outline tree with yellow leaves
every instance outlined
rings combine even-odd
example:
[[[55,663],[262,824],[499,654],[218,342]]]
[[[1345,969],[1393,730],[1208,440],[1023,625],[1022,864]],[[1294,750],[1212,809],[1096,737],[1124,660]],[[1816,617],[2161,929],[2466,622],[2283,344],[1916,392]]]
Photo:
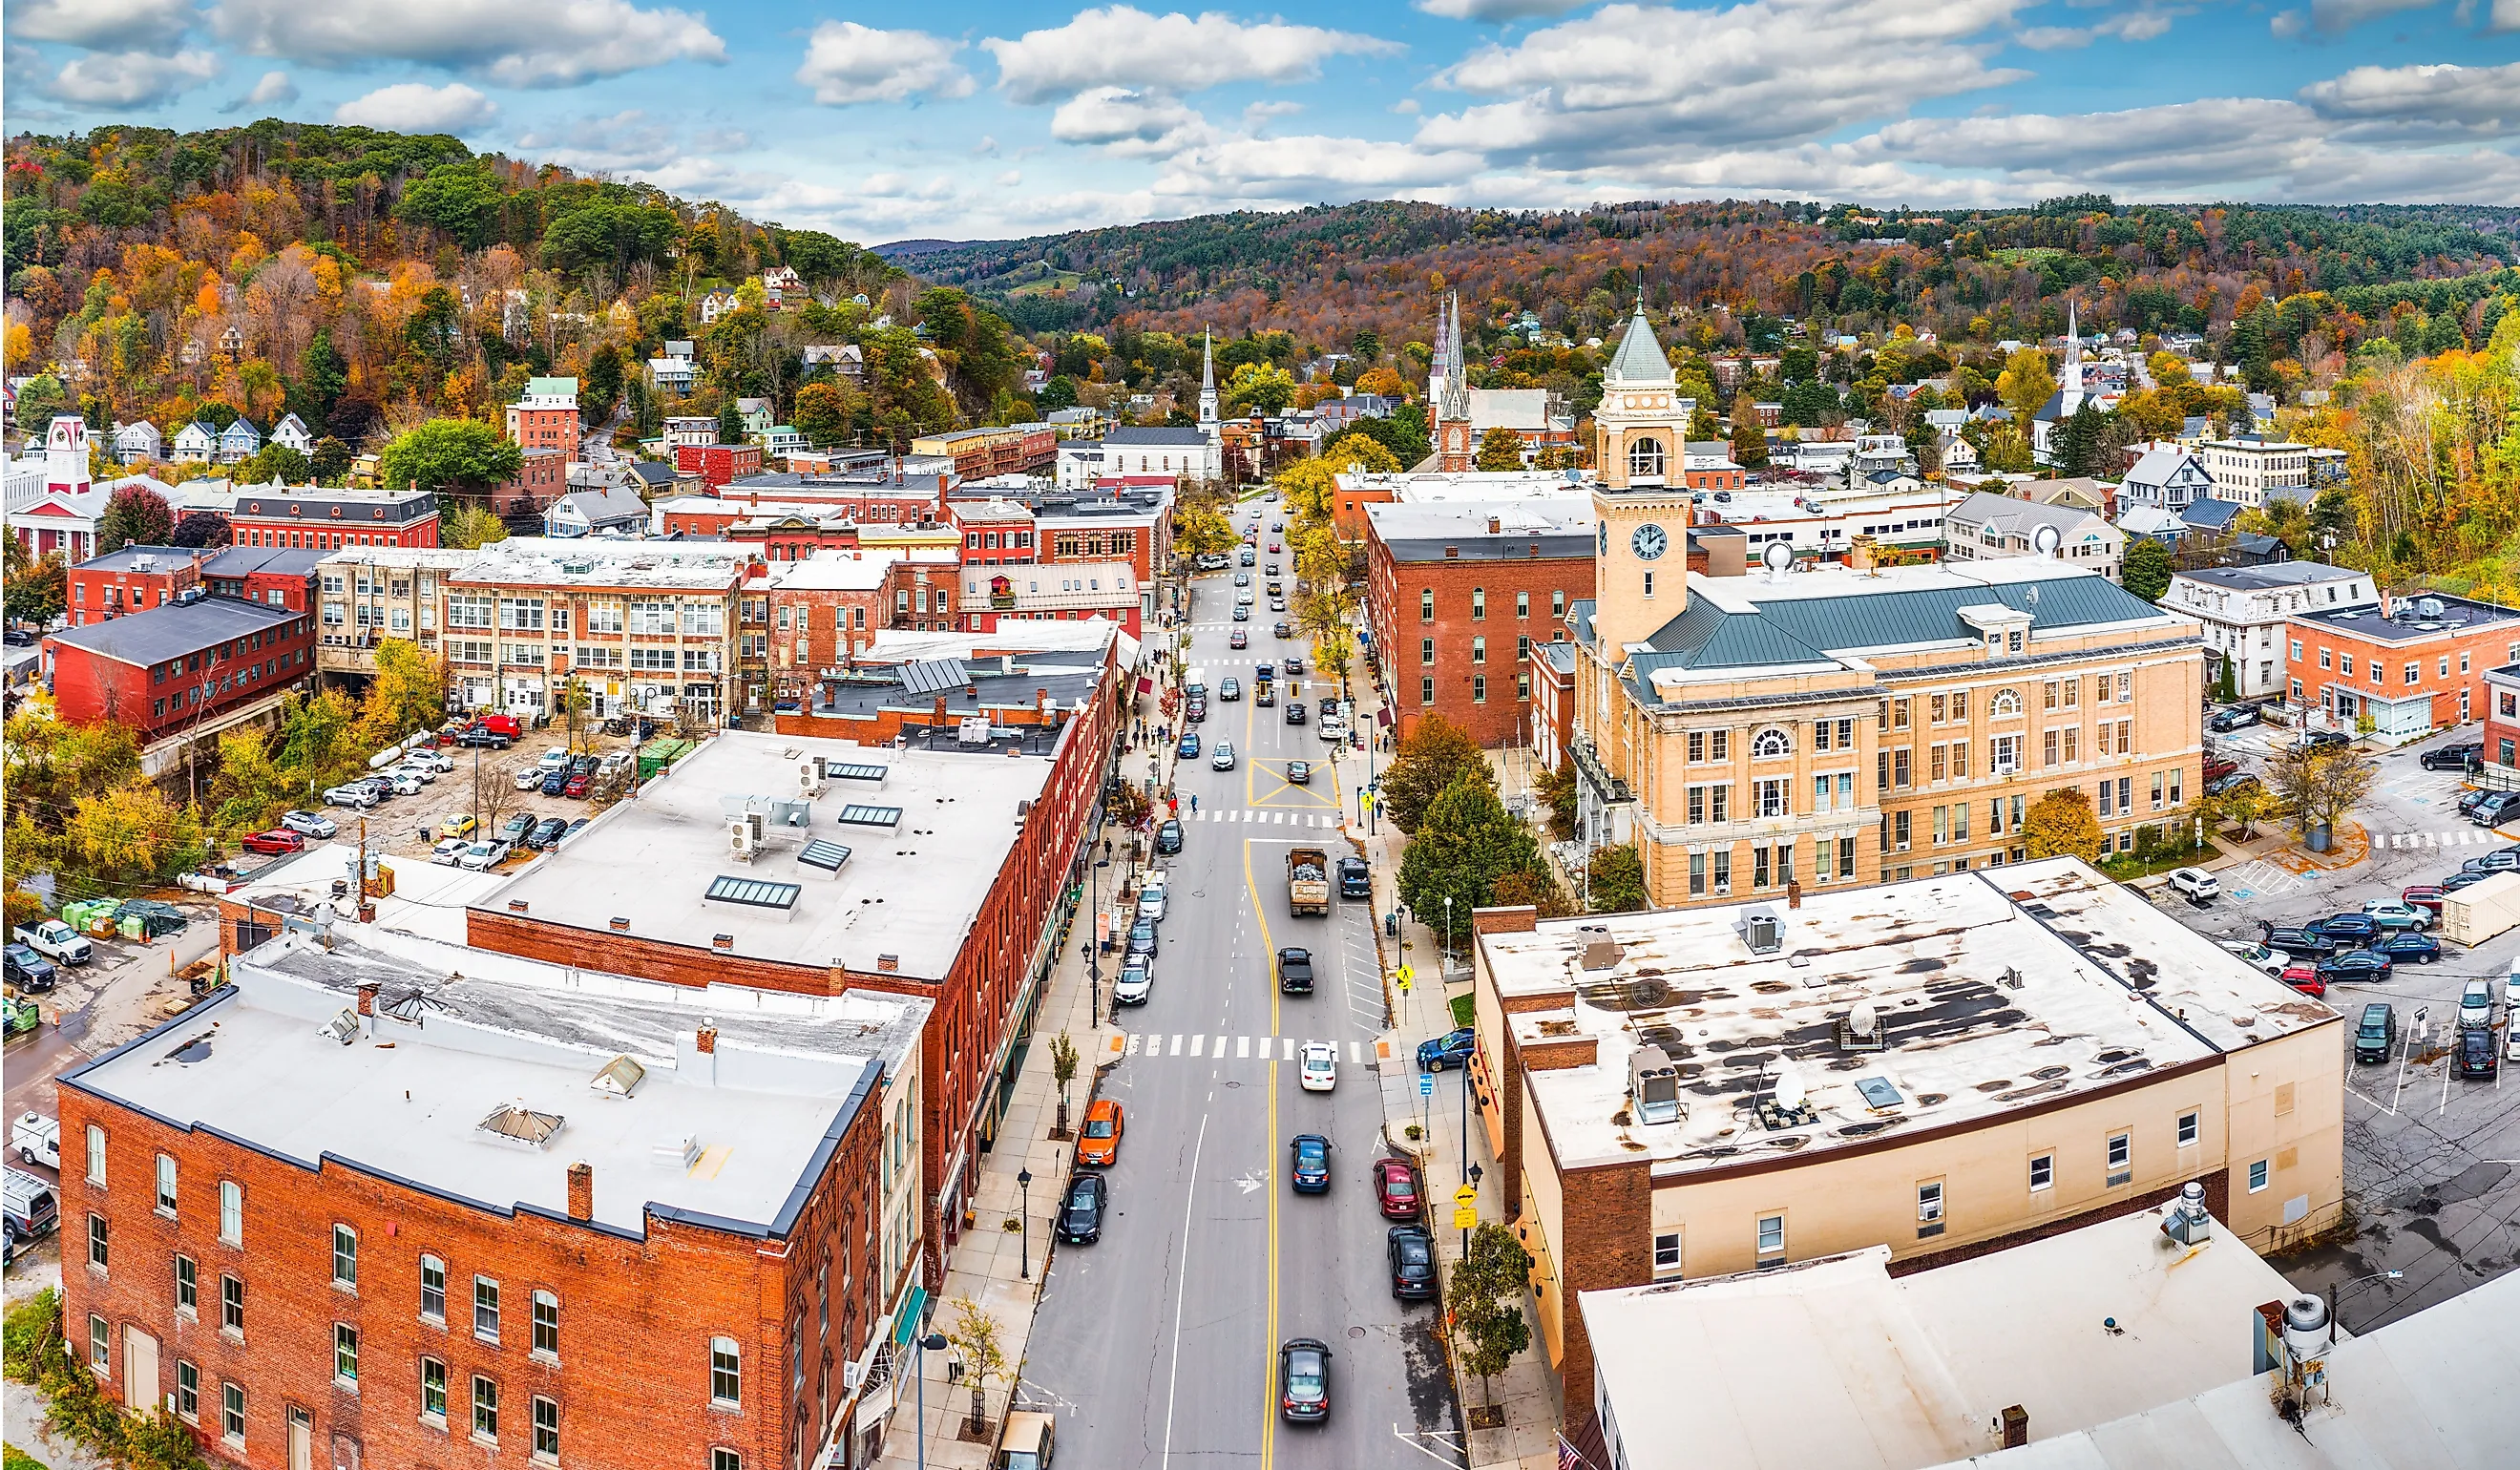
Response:
[[[2079,857],[2089,864],[2099,860],[2102,835],[2089,796],[2078,787],[2054,788],[2029,807],[2022,825],[2028,854],[2033,859],[2064,855]]]

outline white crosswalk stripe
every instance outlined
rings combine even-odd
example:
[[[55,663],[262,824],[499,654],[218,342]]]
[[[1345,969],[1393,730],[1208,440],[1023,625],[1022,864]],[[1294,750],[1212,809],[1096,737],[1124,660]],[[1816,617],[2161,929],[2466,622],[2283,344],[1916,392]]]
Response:
[[[2501,845],[2504,835],[2492,829],[2469,826],[2455,829],[2390,834],[2384,840],[2389,849],[2442,848],[2481,845]]]
[[[1191,821],[1204,823],[1255,823],[1292,825],[1316,828],[1336,827],[1339,823],[1338,815],[1326,811],[1305,811],[1281,808],[1259,809],[1248,808],[1223,809],[1204,807],[1192,815]]]
[[[1152,1058],[1193,1058],[1217,1062],[1228,1060],[1257,1060],[1263,1063],[1296,1061],[1303,1047],[1318,1038],[1175,1034],[1168,1045],[1164,1033],[1132,1033],[1124,1048],[1124,1055]],[[1344,1044],[1349,1063],[1365,1065],[1365,1044],[1351,1039]],[[1335,1048],[1340,1045],[1334,1041],[1329,1044]]]

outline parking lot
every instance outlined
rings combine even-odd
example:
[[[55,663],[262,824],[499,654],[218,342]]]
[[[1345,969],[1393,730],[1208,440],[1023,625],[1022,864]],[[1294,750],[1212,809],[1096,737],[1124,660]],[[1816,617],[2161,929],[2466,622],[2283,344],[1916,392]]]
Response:
[[[526,730],[509,748],[453,747],[444,751],[453,764],[413,792],[387,796],[365,811],[351,805],[328,805],[314,813],[336,824],[333,840],[355,842],[364,817],[367,851],[426,859],[433,857],[441,843],[460,834],[475,841],[505,840],[511,824],[528,816],[547,830],[552,818],[565,827],[599,812],[627,782],[627,774],[591,780],[582,794],[546,793],[547,757],[600,763],[609,756],[620,766],[632,759],[627,737],[582,732],[573,742],[565,732]],[[502,869],[529,859],[532,851],[512,842],[512,850],[493,867]],[[652,738],[645,749],[654,755],[662,742]],[[467,817],[475,824],[468,833],[462,824]]]
[[[2388,1001],[2400,1013],[2400,1042],[2388,1063],[2350,1065],[2345,1115],[2345,1169],[2351,1232],[2276,1263],[2297,1285],[2322,1290],[2395,1269],[2405,1276],[2351,1286],[2340,1300],[2340,1316],[2350,1329],[2367,1329],[2510,1270],[2519,1256],[2520,1083],[2505,1064],[2492,1081],[2456,1078],[2450,1053],[2460,990],[2471,977],[2493,980],[2498,998],[2520,951],[2520,929],[2471,950],[2446,942],[2437,963],[2400,963],[2386,982],[2331,985],[2326,1002],[2353,1019],[2368,1000]],[[2477,736],[2473,726],[2376,756],[2379,778],[2356,817],[2371,836],[2369,857],[2338,871],[2294,872],[2272,863],[2244,864],[2221,871],[2222,897],[2200,908],[2164,889],[2158,900],[2198,930],[2222,939],[2258,939],[2262,924],[2293,925],[2397,897],[2410,884],[2438,882],[2469,860],[2520,839],[2520,829],[2477,828],[2453,809],[2465,783],[2456,774],[2420,769],[2422,751]],[[2272,732],[2259,730],[2216,742],[2248,772],[2262,772]],[[2497,1019],[2498,1053],[2510,1017]],[[2351,1046],[2351,1024],[2340,1030],[2340,1045]]]

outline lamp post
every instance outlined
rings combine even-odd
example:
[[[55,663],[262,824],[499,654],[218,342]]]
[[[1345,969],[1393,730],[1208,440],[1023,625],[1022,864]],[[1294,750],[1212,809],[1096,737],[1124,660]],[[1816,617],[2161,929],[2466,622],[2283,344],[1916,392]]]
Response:
[[[1451,957],[1451,915],[1454,900],[1449,894],[1444,896],[1445,919],[1445,932],[1443,963],[1439,970],[1439,981],[1442,977],[1441,970],[1449,967]]]
[[[2356,1286],[2378,1280],[2401,1280],[2404,1275],[2403,1270],[2389,1270],[2367,1274],[2331,1285],[2328,1291],[2329,1320],[2329,1340],[2332,1346],[2339,1326],[2338,1299],[2343,1292]]]
[[[1466,1180],[1473,1189],[1478,1185],[1483,1177],[1483,1169],[1475,1162],[1468,1164],[1466,1171]],[[1465,1260],[1467,1251],[1467,1237],[1470,1230],[1464,1226],[1462,1230],[1462,1255]],[[1466,1141],[1464,1141],[1464,1156],[1466,1159]]]
[[[1089,935],[1088,949],[1089,966],[1089,1020],[1092,1025],[1100,1026],[1099,998],[1099,967],[1101,912],[1099,906],[1099,869],[1109,867],[1108,857],[1096,860],[1089,869],[1090,905],[1089,925],[1097,931]]]
[[[915,1356],[914,1375],[918,1385],[918,1423],[916,1427],[916,1462],[920,1470],[925,1470],[924,1448],[925,1444],[923,1357],[926,1351],[943,1351],[949,1344],[942,1333],[931,1332],[920,1336],[917,1341],[918,1352]]]
[[[1029,1223],[1028,1188],[1032,1178],[1027,1167],[1018,1171],[1017,1181],[1022,1201],[1019,1214],[1019,1274],[1022,1279],[1029,1279],[1028,1226]]]

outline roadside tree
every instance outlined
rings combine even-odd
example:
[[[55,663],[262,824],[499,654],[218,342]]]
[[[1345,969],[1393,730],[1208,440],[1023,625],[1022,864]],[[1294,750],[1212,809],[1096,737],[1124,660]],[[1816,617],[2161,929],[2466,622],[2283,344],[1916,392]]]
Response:
[[[1401,741],[1392,762],[1381,778],[1379,795],[1384,815],[1406,833],[1414,833],[1430,803],[1462,774],[1472,771],[1493,789],[1493,778],[1484,752],[1466,731],[1437,713],[1422,716],[1409,735]]]

